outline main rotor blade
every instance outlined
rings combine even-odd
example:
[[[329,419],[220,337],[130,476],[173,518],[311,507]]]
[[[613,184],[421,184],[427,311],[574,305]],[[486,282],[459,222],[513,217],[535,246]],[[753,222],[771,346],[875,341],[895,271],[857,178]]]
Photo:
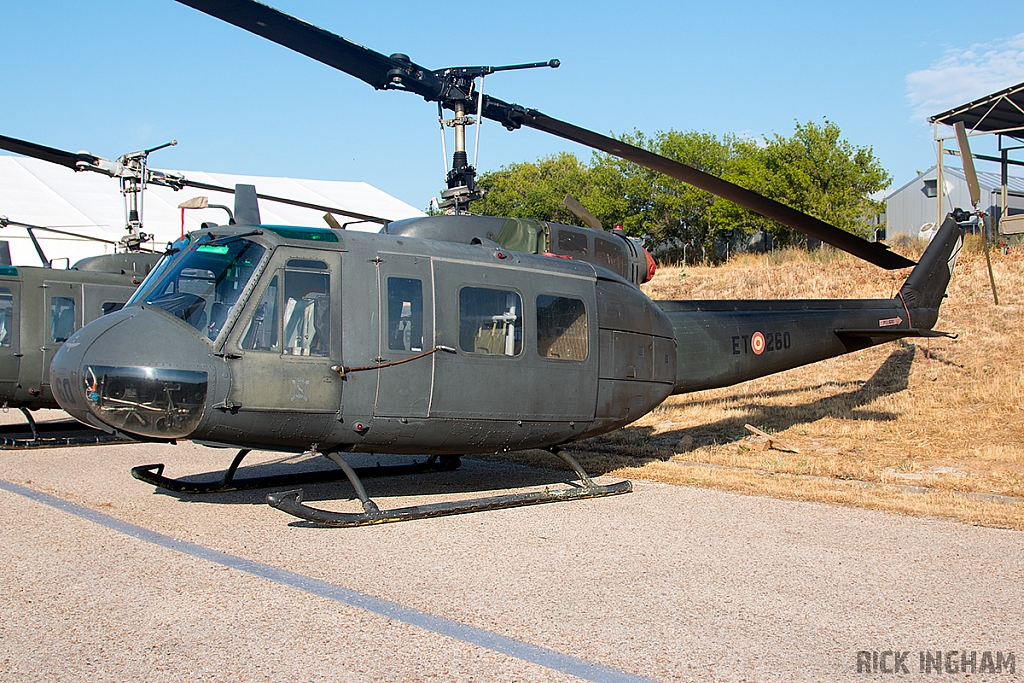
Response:
[[[870,242],[809,215],[752,191],[644,149],[547,116],[535,110],[530,110],[517,117],[522,125],[570,140],[638,164],[699,188],[861,258],[885,269],[897,269],[913,266],[914,262],[889,250],[887,246],[878,242]]]
[[[390,220],[383,218],[312,203],[257,193],[257,198],[268,201],[337,214],[367,222],[387,224]],[[234,194],[236,188],[232,188],[183,179],[182,185],[194,188]]]
[[[48,227],[29,224],[11,220],[4,217],[0,217],[0,228],[8,226],[22,227],[28,230],[40,230],[71,237],[87,241],[97,242],[117,246],[118,242],[113,241],[82,234]],[[160,253],[150,249],[140,249],[150,253]]]
[[[78,165],[80,161],[91,165],[95,164],[98,158],[86,153],[73,153],[18,139],[0,135],[0,148],[23,155],[65,166],[77,171],[81,170]]]
[[[388,72],[396,68],[409,68],[409,63],[402,63],[263,4],[250,0],[176,0],[181,3],[244,29],[356,77],[377,89],[382,89],[389,83]]]
[[[651,152],[547,116],[537,111],[485,96],[483,116],[498,121],[511,130],[523,125],[579,143],[638,164],[690,184],[887,269],[897,269],[912,266],[913,262],[891,251],[882,243],[870,242],[755,192]],[[176,0],[184,4],[268,39],[356,77],[381,90],[390,84],[389,70],[400,69],[414,77],[401,88],[419,94],[429,101],[437,100],[450,109],[453,105],[446,98],[443,85],[430,71],[409,62],[399,62],[253,0]]]

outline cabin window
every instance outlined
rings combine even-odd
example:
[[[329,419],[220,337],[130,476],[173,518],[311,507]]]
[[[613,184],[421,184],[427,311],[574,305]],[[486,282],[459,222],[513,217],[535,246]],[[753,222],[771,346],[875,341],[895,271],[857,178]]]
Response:
[[[473,287],[464,287],[459,294],[460,348],[464,351],[472,353],[512,356],[519,355],[522,350],[521,298],[517,292],[507,290]]]
[[[565,229],[560,229],[558,233],[558,244],[559,252],[570,255],[577,254],[583,256],[588,255],[587,238],[587,234]]]
[[[572,298],[548,295],[540,295],[537,299],[537,341],[538,353],[545,358],[580,361],[586,359],[588,354],[588,328],[585,304],[582,300]]]
[[[284,275],[283,337],[285,354],[293,355],[326,357],[330,355],[330,319],[329,274],[325,273],[287,270]]]
[[[624,257],[623,246],[619,242],[605,239],[600,237],[595,237],[594,246],[595,258],[600,263],[606,264],[609,269],[619,274],[626,273],[626,265]]]
[[[13,296],[8,288],[4,287],[0,287],[0,346],[5,347],[10,347],[12,342],[13,312]]]
[[[280,352],[278,341],[278,276],[275,274],[263,295],[250,320],[242,337],[241,348],[245,350],[254,350]]]
[[[102,311],[102,315],[106,315],[113,312],[120,310],[124,307],[125,303],[123,302],[104,302],[101,307]]]
[[[422,283],[419,279],[388,277],[387,282],[388,322],[388,349],[418,352],[423,351],[423,308]]]
[[[67,340],[75,331],[75,302],[73,298],[67,297],[51,297],[51,341],[55,343],[61,343]]]

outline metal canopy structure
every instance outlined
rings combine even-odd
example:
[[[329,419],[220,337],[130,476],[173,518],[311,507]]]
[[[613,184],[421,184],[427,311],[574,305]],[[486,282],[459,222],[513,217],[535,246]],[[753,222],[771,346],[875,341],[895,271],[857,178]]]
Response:
[[[951,127],[962,122],[970,135],[993,134],[998,135],[998,148],[1000,153],[998,157],[976,154],[971,154],[974,158],[999,164],[1002,192],[1000,216],[992,216],[999,226],[1008,215],[1008,165],[1024,166],[1024,161],[1009,159],[1009,151],[1024,149],[1024,82],[932,116],[928,120],[934,127],[934,138],[937,144],[937,221],[941,222],[944,213],[943,198],[943,154],[959,154],[954,149],[944,150],[944,140],[954,138],[953,134],[940,134],[940,125]]]
[[[961,121],[969,131],[976,133],[988,133],[1004,135],[1024,141],[1024,82],[930,117],[928,122],[951,126]]]

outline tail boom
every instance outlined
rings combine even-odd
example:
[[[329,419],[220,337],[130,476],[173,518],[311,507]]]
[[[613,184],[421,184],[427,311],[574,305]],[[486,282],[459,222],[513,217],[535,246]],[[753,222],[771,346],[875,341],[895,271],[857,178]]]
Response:
[[[889,299],[670,301],[655,302],[669,317],[675,331],[677,359],[674,394],[726,386],[779,372],[901,338],[941,336],[946,334],[932,330],[962,241],[962,231],[953,219],[948,217],[895,298]]]

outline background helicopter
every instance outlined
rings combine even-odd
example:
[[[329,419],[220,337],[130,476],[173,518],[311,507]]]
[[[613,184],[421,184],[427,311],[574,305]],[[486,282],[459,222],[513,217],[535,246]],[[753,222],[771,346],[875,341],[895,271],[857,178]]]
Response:
[[[249,448],[322,452],[339,466],[363,503],[363,514],[325,512],[304,505],[298,490],[267,496],[273,506],[321,524],[346,526],[628,492],[629,482],[599,487],[558,446],[571,441],[616,429],[644,415],[670,395],[744,381],[906,336],[938,336],[932,329],[962,238],[955,220],[948,219],[894,300],[706,301],[652,302],[630,281],[591,260],[546,258],[537,249],[502,245],[504,219],[466,215],[465,206],[476,190],[465,150],[465,127],[488,117],[511,129],[526,126],[571,139],[684,180],[889,269],[914,265],[879,243],[870,243],[759,195],[675,162],[523,107],[482,95],[474,81],[503,68],[463,67],[429,71],[400,54],[386,57],[253,1],[185,3],[357,76],[379,89],[408,90],[455,112],[456,146],[443,204],[452,214],[393,222],[377,235],[260,225],[256,206],[240,212],[239,225],[196,233],[148,279],[125,308],[77,332],[50,366],[60,405],[84,422],[146,440],[189,439],[241,449],[221,482],[195,484],[165,478],[162,464],[134,469],[136,477],[175,491],[210,491],[282,483],[281,479],[234,480],[234,472]],[[543,447],[565,458],[584,483],[574,488],[380,512],[341,452],[428,453],[432,459],[419,468],[454,466],[460,454]],[[131,343],[144,329],[158,340],[146,348]],[[216,335],[202,333],[216,319]]]
[[[0,148],[81,171],[88,170],[119,179],[125,199],[125,236],[116,242],[73,232],[24,223],[0,216],[0,227],[25,228],[42,265],[12,265],[6,250],[0,258],[0,406],[19,409],[28,421],[32,438],[18,438],[15,431],[3,436],[0,447],[31,447],[90,444],[111,439],[101,432],[84,433],[79,424],[60,423],[37,426],[29,411],[59,407],[49,387],[49,364],[55,352],[73,332],[85,324],[124,305],[164,253],[152,250],[152,237],[143,231],[143,195],[147,184],[235,193],[236,189],[188,180],[185,176],[149,169],[148,154],[177,142],[123,155],[114,161],[83,152],[73,153],[1,135]],[[113,246],[115,253],[84,258],[68,268],[54,268],[36,236],[37,230]],[[333,215],[385,225],[386,219],[317,204],[262,194],[262,199],[323,211],[333,225],[341,226]]]

